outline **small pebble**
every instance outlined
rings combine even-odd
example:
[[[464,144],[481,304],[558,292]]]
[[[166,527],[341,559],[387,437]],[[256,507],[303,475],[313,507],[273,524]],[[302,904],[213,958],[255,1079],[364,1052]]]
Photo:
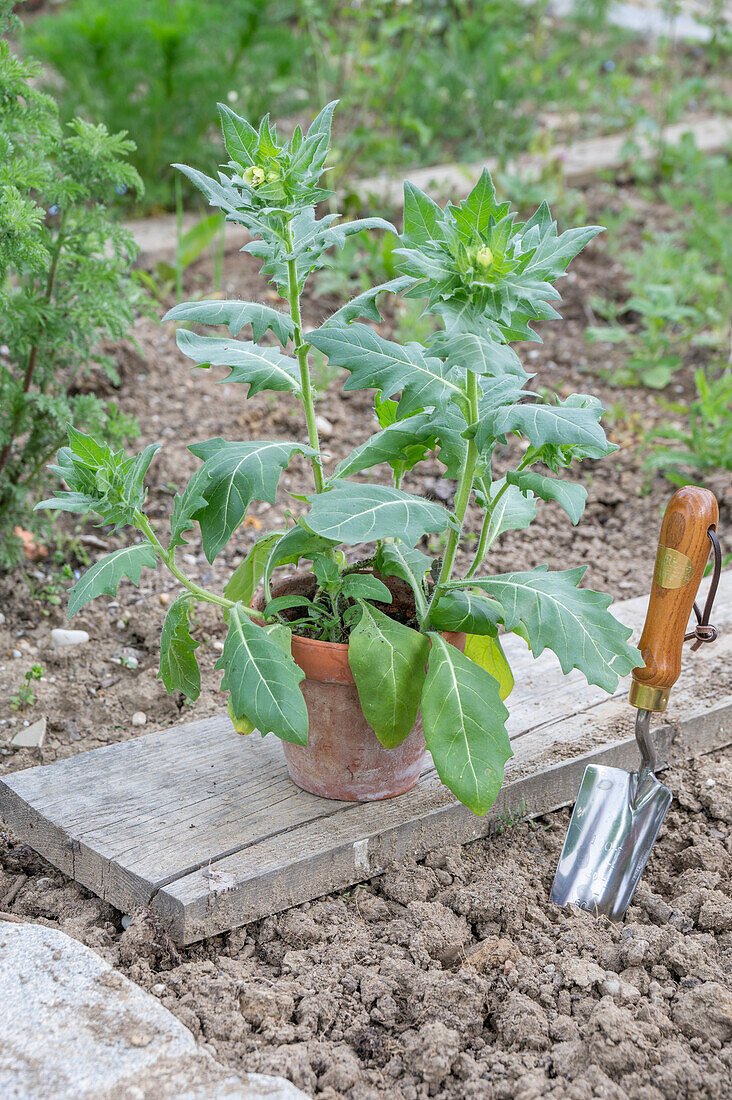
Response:
[[[140,711],[133,713],[131,721],[133,726],[141,726],[145,725],[147,721],[147,717],[145,713]]]
[[[130,926],[132,922],[132,918],[128,915],[123,915],[121,919],[121,925],[123,930],[127,930]]]
[[[716,781],[712,778],[708,778],[705,783],[705,789],[712,789],[716,786]]]
[[[162,983],[156,983],[152,988],[152,993],[155,995],[160,996],[164,995],[167,991],[166,986]]]
[[[21,651],[17,649],[13,649],[12,652],[12,656],[14,659],[18,659],[22,657],[22,655]]]
[[[1,612],[0,613],[0,626],[4,625],[6,619],[5,615]]]
[[[333,426],[329,420],[323,415],[317,415],[315,419],[316,427],[319,434],[324,439],[328,439],[332,437],[333,433]]]
[[[223,651],[224,647],[224,642],[218,639],[213,641],[213,648],[218,651]]]
[[[87,643],[89,640],[89,634],[85,631],[56,628],[51,631],[51,645],[53,649],[60,649],[65,647]]]

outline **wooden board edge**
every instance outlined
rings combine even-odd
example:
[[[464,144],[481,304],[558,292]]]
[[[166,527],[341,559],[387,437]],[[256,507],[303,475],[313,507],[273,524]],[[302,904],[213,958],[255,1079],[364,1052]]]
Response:
[[[9,785],[0,783],[0,820],[21,837],[22,841],[60,871],[124,913],[128,913],[148,902],[153,892],[153,884],[135,875],[115,861],[103,856],[82,842],[71,837],[66,829],[44,816]]]
[[[336,890],[343,889],[382,873],[394,862],[408,857],[421,858],[435,848],[467,842],[493,834],[502,816],[519,811],[532,818],[574,803],[586,765],[593,762],[631,769],[637,765],[637,745],[632,736],[536,771],[504,785],[488,816],[478,819],[457,802],[439,805],[422,816],[411,818],[365,836],[355,836],[348,820],[309,824],[285,837],[271,838],[282,863],[256,876],[256,896],[252,897],[253,879],[245,877],[230,888],[218,888],[200,872],[174,881],[156,894],[151,903],[177,943],[184,945],[215,935]],[[655,731],[660,771],[671,764],[732,745],[732,696],[694,713],[677,726],[661,725]],[[247,852],[216,863],[220,879],[245,869]],[[287,860],[287,847],[300,849]]]

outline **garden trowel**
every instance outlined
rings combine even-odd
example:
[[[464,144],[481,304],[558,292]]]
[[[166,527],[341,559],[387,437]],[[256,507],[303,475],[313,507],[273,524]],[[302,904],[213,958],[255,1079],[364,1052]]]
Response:
[[[718,520],[718,505],[712,493],[702,487],[686,486],[672,496],[662,522],[650,599],[639,647],[646,666],[633,669],[629,703],[637,709],[635,733],[641,757],[640,770],[633,772],[591,763],[585,771],[551,891],[551,900],[562,906],[573,904],[614,921],[622,919],[630,903],[672,799],[671,791],[656,779],[654,745],[649,726],[652,713],[665,711],[671,688],[680,674],[682,644],[686,637],[695,637],[698,643],[715,639],[717,630],[707,624],[718,578],[720,555],[715,531]],[[715,551],[715,574],[703,617],[693,604],[712,544]],[[693,607],[700,625],[691,635],[684,634]]]

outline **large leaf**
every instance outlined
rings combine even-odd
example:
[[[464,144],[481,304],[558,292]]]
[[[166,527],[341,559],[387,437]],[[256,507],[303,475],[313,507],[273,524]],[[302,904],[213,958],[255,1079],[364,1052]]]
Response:
[[[365,443],[358,447],[345,459],[339,463],[329,480],[334,481],[373,467],[382,463],[405,463],[410,470],[427,452],[435,443],[434,414],[425,412],[421,412],[395,422],[370,437]]]
[[[249,384],[249,398],[265,389],[280,391],[300,392],[299,368],[296,362],[273,347],[261,347],[254,343],[217,337],[202,336],[185,329],[179,329],[176,334],[179,349],[200,367],[223,366],[232,368],[225,381]]]
[[[603,411],[599,405],[581,406],[538,404],[517,404],[498,408],[481,419],[476,435],[476,445],[482,450],[495,439],[503,437],[509,432],[516,431],[527,437],[534,446],[539,447],[547,443],[565,446],[579,444],[584,446],[605,447],[607,442],[604,431],[598,421]]]
[[[505,700],[510,694],[514,686],[514,679],[513,674],[498,637],[487,635],[468,634],[464,652],[467,657],[486,671],[498,681],[501,700]]]
[[[548,477],[525,469],[525,471],[507,472],[506,477],[509,484],[517,486],[522,492],[531,492],[545,501],[553,500],[560,504],[570,518],[573,525],[578,523],[584,511],[588,491],[580,484]]]
[[[400,744],[410,732],[416,722],[429,649],[427,638],[418,632],[399,623],[364,602],[361,617],[349,637],[348,658],[365,718],[384,747],[393,748]]]
[[[115,595],[120,581],[126,575],[135,585],[139,585],[141,571],[144,567],[155,568],[157,561],[155,552],[149,543],[142,543],[116,550],[92,566],[69,591],[69,597],[67,618],[71,618],[87,603],[101,594]]]
[[[218,105],[223,136],[226,149],[232,161],[246,168],[256,164],[255,155],[259,139],[257,131],[243,118],[238,115],[222,102]]]
[[[398,577],[410,585],[414,594],[417,614],[421,621],[428,610],[425,592],[425,578],[432,565],[432,559],[417,549],[406,546],[403,542],[388,540],[380,544],[375,564],[378,571],[385,575]]]
[[[269,533],[256,541],[248,553],[231,576],[224,589],[224,594],[228,599],[245,604],[249,604],[263,576],[270,553],[285,532],[281,530]]]
[[[496,376],[508,374],[516,377],[523,383],[530,377],[524,369],[518,356],[510,346],[474,333],[440,331],[430,341],[430,349],[446,360],[447,366],[459,366],[481,375]]]
[[[425,739],[440,777],[461,802],[478,815],[484,815],[495,800],[503,781],[504,764],[513,755],[505,727],[508,712],[501,699],[497,680],[437,634],[432,631],[429,636],[432,644],[421,702]]]
[[[246,324],[252,325],[253,340],[257,343],[269,328],[274,333],[284,348],[293,337],[294,331],[292,320],[287,314],[257,302],[249,302],[234,300],[218,300],[209,299],[196,302],[180,303],[167,312],[161,320],[166,321],[193,321],[209,325],[226,324],[235,338]]]
[[[557,653],[564,674],[577,667],[591,684],[595,684],[611,692],[617,688],[619,678],[642,664],[643,660],[638,650],[626,642],[632,631],[616,620],[607,610],[611,596],[577,587],[585,571],[585,567],[561,571],[548,571],[546,565],[530,571],[470,579],[468,583],[499,602],[503,610],[503,620],[507,630],[522,627],[535,657],[548,648]]]
[[[430,198],[415,185],[408,181],[404,182],[404,207],[403,211],[404,227],[404,236],[410,243],[423,246],[435,242],[442,242],[444,238],[444,230],[445,216],[443,210]]]
[[[387,282],[368,289],[348,302],[328,317],[321,327],[320,331],[328,327],[340,327],[360,317],[366,318],[378,322],[383,319],[376,302],[378,296],[383,293],[397,294],[406,289],[412,284],[413,280],[407,276],[401,276]]]
[[[291,442],[229,442],[219,438],[190,446],[191,452],[205,462],[196,475],[196,487],[206,500],[206,506],[194,515],[201,528],[204,552],[211,563],[244,519],[250,503],[254,500],[274,502],[280,474],[296,452],[311,455],[316,453],[307,446]]]
[[[329,361],[350,371],[352,375],[345,384],[344,390],[376,388],[389,398],[401,391],[400,415],[404,416],[421,411],[424,407],[437,405],[452,397],[462,398],[463,394],[458,378],[435,357],[427,356],[421,346],[414,342],[402,345],[386,340],[369,327],[357,322],[343,328],[327,327],[308,334],[309,343],[328,356]]]
[[[451,589],[441,594],[430,610],[430,619],[433,626],[440,630],[451,631],[463,631],[477,635],[497,635],[498,625],[502,620],[500,605],[480,594],[462,589]]]
[[[221,688],[230,692],[231,709],[237,720],[245,716],[263,735],[271,731],[283,740],[302,745],[307,744],[308,716],[304,697],[299,685],[304,678],[304,673],[278,642],[270,636],[266,630],[252,622],[239,604],[230,610],[228,631],[221,657],[216,666],[224,670]]]
[[[162,680],[169,694],[176,690],[182,691],[187,698],[195,701],[199,697],[201,686],[201,677],[195,651],[200,645],[190,635],[190,619],[191,599],[186,595],[181,595],[171,606],[165,618],[161,635],[159,676]]]
[[[306,519],[308,526],[319,535],[347,545],[354,545],[389,537],[399,538],[412,548],[425,534],[444,530],[449,525],[454,525],[454,521],[447,511],[440,505],[387,486],[352,484],[341,484],[327,492],[310,498],[311,510]]]

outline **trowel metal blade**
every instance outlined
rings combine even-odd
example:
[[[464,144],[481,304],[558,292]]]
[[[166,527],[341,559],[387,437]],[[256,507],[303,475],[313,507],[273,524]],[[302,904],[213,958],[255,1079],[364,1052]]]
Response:
[[[575,904],[598,915],[602,914],[613,920],[621,920],[629,905],[671,801],[673,794],[649,771],[634,773],[607,766],[590,764],[586,767],[551,891],[551,900],[562,906]]]

